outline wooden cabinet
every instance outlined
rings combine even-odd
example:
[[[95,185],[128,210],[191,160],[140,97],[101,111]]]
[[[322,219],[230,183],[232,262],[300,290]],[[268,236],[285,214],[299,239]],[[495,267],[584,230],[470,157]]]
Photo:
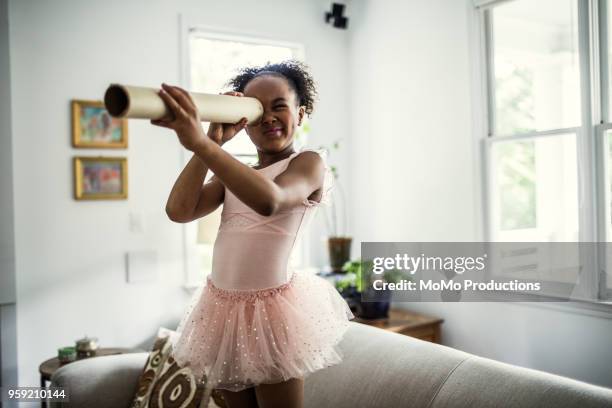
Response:
[[[365,324],[401,334],[421,339],[427,341],[440,344],[441,338],[441,325],[444,319],[424,315],[402,309],[392,308],[389,312],[389,317],[381,319],[367,319],[355,318],[353,321]]]

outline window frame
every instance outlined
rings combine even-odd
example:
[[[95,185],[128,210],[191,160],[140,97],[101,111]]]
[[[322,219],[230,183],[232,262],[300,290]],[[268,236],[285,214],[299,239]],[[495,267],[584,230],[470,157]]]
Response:
[[[607,0],[575,0],[577,4],[579,71],[580,75],[580,113],[581,123],[576,127],[531,132],[513,135],[495,135],[495,91],[492,8],[514,0],[468,0],[470,33],[470,44],[472,61],[472,84],[474,113],[472,118],[478,155],[477,172],[477,197],[479,208],[479,233],[484,241],[491,241],[494,222],[491,218],[492,208],[491,145],[497,142],[524,139],[533,140],[539,137],[553,137],[557,134],[576,133],[577,162],[578,168],[579,238],[581,242],[604,242],[612,237],[606,237],[608,211],[605,200],[607,193],[606,179],[605,140],[605,131],[612,129],[608,110],[609,104],[607,42]],[[612,298],[612,289],[607,289],[606,262],[604,252],[583,254],[597,260],[581,278],[580,288],[587,298],[584,302],[604,307],[606,312],[612,311],[609,302]]]
[[[606,200],[609,187],[606,183],[607,168],[605,157],[606,152],[604,139],[606,130],[612,130],[612,121],[610,117],[611,100],[609,71],[610,63],[608,56],[609,43],[608,38],[609,27],[608,12],[609,5],[607,0],[591,0],[592,20],[592,26],[591,35],[593,39],[593,47],[598,52],[593,52],[595,69],[593,85],[595,101],[594,118],[594,148],[596,153],[594,158],[595,174],[596,201],[598,205],[596,215],[598,220],[604,220],[598,224],[598,242],[605,242],[612,237],[607,237],[607,229],[606,220],[611,220],[609,207]],[[608,288],[606,257],[604,253],[598,253],[599,267],[598,271],[599,291],[599,299],[612,300],[612,287]]]

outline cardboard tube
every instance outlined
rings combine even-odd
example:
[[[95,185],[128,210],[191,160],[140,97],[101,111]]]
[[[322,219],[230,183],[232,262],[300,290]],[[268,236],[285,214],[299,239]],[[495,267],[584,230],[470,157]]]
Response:
[[[170,111],[166,106],[162,98],[157,93],[159,89],[116,84],[111,84],[106,91],[104,97],[104,105],[111,116],[119,118],[159,119],[170,115]],[[237,97],[229,95],[220,95],[189,92],[197,108],[201,121],[224,123],[237,123],[245,116],[250,124],[257,122],[263,113],[263,106],[258,99],[250,97]]]

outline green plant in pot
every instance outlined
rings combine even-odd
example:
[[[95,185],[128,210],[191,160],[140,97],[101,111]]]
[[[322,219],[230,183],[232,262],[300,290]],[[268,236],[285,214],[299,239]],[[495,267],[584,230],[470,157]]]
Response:
[[[387,271],[380,275],[371,273],[373,264],[372,260],[355,260],[344,263],[343,269],[346,273],[346,277],[337,280],[335,284],[336,288],[345,299],[357,317],[368,319],[375,319],[388,317],[388,313],[391,299],[391,290],[374,290],[372,285],[375,279],[379,279],[391,283],[396,283],[403,279],[410,280],[410,277],[406,277],[403,272],[395,269]],[[364,294],[368,297],[369,301],[362,301]]]
[[[346,235],[347,227],[346,204],[344,191],[339,178],[337,166],[329,165],[334,178],[334,187],[332,190],[332,201],[330,207],[326,209],[325,220],[328,233],[328,250],[331,269],[335,273],[345,273],[343,268],[344,264],[350,260],[350,254],[352,238]],[[319,146],[320,149],[325,149],[328,153],[332,150],[338,150],[340,146],[339,140],[335,140],[329,149],[327,146]],[[338,214],[340,211],[340,218]]]

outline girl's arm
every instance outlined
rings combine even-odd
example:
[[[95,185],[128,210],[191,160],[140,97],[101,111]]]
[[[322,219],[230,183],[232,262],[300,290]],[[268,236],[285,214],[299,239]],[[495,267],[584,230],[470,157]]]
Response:
[[[202,185],[208,171],[207,166],[195,153],[177,179],[170,193],[166,206],[166,212],[169,218],[175,222],[185,223],[204,216],[214,211],[223,202],[224,196],[224,187],[214,175],[206,184]]]
[[[224,201],[224,186],[216,176],[212,177],[206,184],[202,185],[208,171],[208,167],[195,153],[179,176],[172,189],[166,205],[166,212],[171,221],[186,223],[205,216],[211,213]],[[229,140],[246,125],[246,118],[235,124],[227,124],[211,123],[208,132],[208,137],[220,146]],[[167,119],[150,121],[154,125],[171,128]],[[225,92],[226,95],[240,96],[242,94],[235,92]]]
[[[163,84],[160,95],[173,114],[172,118],[151,122],[154,124],[175,130],[180,141],[187,149],[193,151],[218,178],[229,189],[245,204],[260,214],[267,216],[272,215],[281,210],[298,204],[302,202],[322,186],[324,173],[324,165],[322,159],[315,153],[309,154],[303,153],[291,161],[285,171],[272,181],[227,153],[216,142],[203,132],[195,105],[190,96],[184,89]]]
[[[303,152],[289,162],[288,168],[273,180],[268,178],[236,159],[213,142],[204,140],[194,149],[194,153],[203,160],[227,188],[228,188],[243,202],[261,215],[268,216],[301,203],[315,191],[322,187],[325,168],[322,158],[315,152]]]

